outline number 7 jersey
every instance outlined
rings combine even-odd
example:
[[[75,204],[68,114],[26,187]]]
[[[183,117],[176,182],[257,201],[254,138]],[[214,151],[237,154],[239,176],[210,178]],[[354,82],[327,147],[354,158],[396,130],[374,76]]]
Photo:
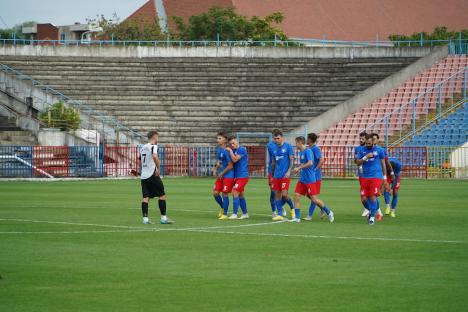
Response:
[[[158,146],[147,143],[141,148],[139,157],[140,159],[142,169],[141,170],[141,179],[146,179],[150,177],[155,173],[156,169],[156,164],[155,164],[153,159],[153,155],[157,155],[158,151]]]

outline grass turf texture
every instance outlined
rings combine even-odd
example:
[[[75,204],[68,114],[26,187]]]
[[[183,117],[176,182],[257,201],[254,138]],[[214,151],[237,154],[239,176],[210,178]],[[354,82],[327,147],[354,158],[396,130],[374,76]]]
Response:
[[[40,182],[0,182],[0,309],[4,311],[288,311],[465,311],[467,306],[466,287],[468,280],[468,210],[466,204],[468,181],[437,181],[403,180],[397,219],[386,218],[371,228],[360,215],[361,211],[356,181],[324,180],[322,189],[325,202],[335,211],[336,221],[332,224],[318,218],[311,222],[272,224],[268,199],[269,195],[265,180],[251,180],[246,191],[251,219],[247,221],[217,221],[216,216],[218,210],[211,196],[211,179],[164,179],[168,196],[168,215],[178,223],[171,226],[141,224],[139,180],[73,181],[48,183]],[[150,218],[158,222],[159,214],[156,200],[150,203]],[[302,213],[306,214],[308,202],[302,199]],[[46,223],[17,220],[51,221]],[[259,223],[267,225],[236,226]],[[139,231],[157,229],[163,231]]]

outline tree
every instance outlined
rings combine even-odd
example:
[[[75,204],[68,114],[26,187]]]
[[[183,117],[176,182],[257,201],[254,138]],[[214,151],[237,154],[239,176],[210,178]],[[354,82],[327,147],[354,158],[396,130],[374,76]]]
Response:
[[[63,131],[74,130],[78,129],[80,122],[80,116],[79,112],[75,109],[70,107],[66,107],[63,102],[57,102],[49,107],[46,111],[40,114],[39,119],[49,128],[58,128]]]
[[[92,19],[87,19],[87,23],[93,23],[103,28],[103,32],[99,37],[102,39],[110,39],[113,35],[114,40],[160,40],[165,39],[165,35],[161,32],[158,19],[151,21],[140,19],[132,19],[121,22],[118,16],[114,13],[111,18],[107,18],[103,15],[99,15]]]
[[[424,32],[416,33],[408,36],[399,34],[395,35],[390,35],[389,38],[392,41],[421,41],[421,34],[424,41],[423,40],[423,45],[443,45],[447,42],[426,42],[429,40],[459,40],[459,33],[461,33],[462,40],[468,39],[468,29],[461,30],[460,32],[454,31],[448,31],[448,28],[444,26],[437,26],[432,33],[428,33]],[[407,45],[410,43],[399,44],[402,45]]]
[[[25,27],[29,27],[33,26],[37,24],[37,22],[33,21],[27,21],[16,25],[11,28],[8,28],[0,29],[0,38],[5,39],[11,39],[13,38],[13,34],[15,34],[15,38],[20,39],[25,39],[26,35],[22,33],[22,28]]]
[[[283,13],[279,12],[272,13],[264,18],[256,16],[249,18],[245,16],[237,14],[234,8],[230,8],[212,7],[206,12],[196,15],[190,17],[187,23],[180,17],[174,16],[172,18],[176,26],[176,30],[171,35],[178,40],[216,40],[219,33],[220,40],[245,41],[250,41],[271,40],[275,39],[275,35],[278,40],[287,40],[286,34],[280,29],[275,27],[276,24],[280,24],[284,19]]]

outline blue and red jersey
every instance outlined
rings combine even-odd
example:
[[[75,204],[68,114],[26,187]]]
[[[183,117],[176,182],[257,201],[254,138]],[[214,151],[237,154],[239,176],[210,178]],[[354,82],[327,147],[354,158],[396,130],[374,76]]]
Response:
[[[374,178],[383,179],[383,172],[382,167],[381,160],[385,159],[385,154],[383,149],[377,146],[375,146],[370,148],[366,146],[358,150],[356,157],[356,159],[361,159],[368,154],[370,153],[374,156],[369,158],[362,164],[363,170],[361,177],[364,178]]]
[[[273,142],[269,142],[266,147],[267,147],[268,157],[269,158],[268,165],[268,174],[272,175],[272,163],[275,157],[274,152],[276,150],[277,146],[278,145]]]
[[[359,158],[359,154],[362,149],[366,147],[361,145],[360,145],[356,147],[355,146],[354,153],[355,155],[355,159],[357,159]],[[362,177],[362,173],[363,169],[361,164],[359,167],[358,165],[358,177]]]
[[[301,183],[308,184],[314,183],[316,182],[315,167],[316,165],[314,161],[314,156],[312,150],[313,149],[307,148],[303,151],[299,151],[300,164],[305,164],[309,162],[310,161],[312,161],[312,165],[310,167],[304,168],[301,169],[300,180]]]
[[[242,157],[238,160],[238,161],[234,163],[234,177],[237,178],[247,178],[249,177],[248,168],[248,156],[246,147],[242,146],[241,146],[237,149],[233,149],[233,151],[234,155],[238,156],[238,155]]]
[[[230,162],[232,162],[229,152],[224,148],[217,148],[217,159],[220,163],[221,164],[218,170],[218,174],[219,173],[225,170],[229,163]],[[228,171],[222,176],[225,178],[234,178],[234,170],[232,169]]]
[[[392,166],[393,171],[396,177],[400,176],[402,169],[402,164],[397,158],[393,157],[389,157],[389,159],[388,159]]]
[[[321,172],[320,168],[317,168],[317,166],[322,156],[321,155],[321,149],[315,144],[309,148],[311,149],[313,156],[313,164],[315,175],[316,180],[319,181],[321,180]]]
[[[284,178],[288,170],[291,163],[290,157],[293,156],[294,158],[294,149],[289,143],[285,142],[280,146],[277,145],[275,151],[274,149],[275,169],[273,175],[274,178]]]

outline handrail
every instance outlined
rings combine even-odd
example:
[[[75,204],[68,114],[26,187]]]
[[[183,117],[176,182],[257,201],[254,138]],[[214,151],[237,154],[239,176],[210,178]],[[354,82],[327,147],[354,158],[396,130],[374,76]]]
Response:
[[[94,45],[131,45],[178,46],[208,46],[213,45],[218,46],[222,45],[233,46],[254,46],[258,45],[262,46],[267,45],[287,47],[291,44],[295,46],[298,44],[311,43],[326,45],[349,45],[355,47],[363,46],[374,47],[426,46],[428,45],[433,46],[438,45],[453,44],[455,43],[459,45],[468,44],[468,39],[453,39],[435,40],[431,39],[415,40],[400,40],[394,41],[386,40],[382,41],[378,40],[372,41],[355,41],[300,38],[293,38],[286,40],[273,39],[269,40],[47,40],[7,38],[0,39],[0,43],[4,45],[11,44],[15,45],[18,44],[28,45],[41,44],[85,46]]]
[[[363,131],[370,129],[383,122],[385,122],[386,119],[405,108],[417,101],[419,99],[425,96],[429,93],[433,91],[437,88],[438,88],[451,79],[467,70],[468,70],[468,66],[464,67],[464,68],[445,79],[436,83],[433,87],[430,88],[425,90],[424,92],[420,93],[415,97],[409,100],[407,103],[400,106],[394,110],[386,114],[385,116],[371,124],[372,125],[367,125],[365,128],[360,130],[360,132]]]
[[[428,120],[422,125],[417,129],[409,132],[407,133],[403,136],[389,145],[389,147],[393,147],[397,146],[403,142],[407,140],[414,135],[424,130],[429,126],[446,116],[453,110],[464,104],[468,103],[468,99],[460,99],[459,101],[449,107],[445,110],[439,114],[436,114],[435,116]]]
[[[144,139],[144,136],[138,133],[127,127],[118,121],[115,117],[103,114],[102,112],[97,111],[88,105],[80,101],[73,99],[69,97],[49,86],[43,84],[37,80],[30,76],[10,67],[10,66],[0,63],[2,71],[7,73],[11,72],[20,77],[24,80],[25,79],[31,81],[33,86],[43,88],[46,92],[50,92],[79,110],[85,112],[98,121],[99,121],[110,126],[115,125],[113,126],[128,132],[135,139]],[[105,121],[106,119],[110,119],[110,121]]]

